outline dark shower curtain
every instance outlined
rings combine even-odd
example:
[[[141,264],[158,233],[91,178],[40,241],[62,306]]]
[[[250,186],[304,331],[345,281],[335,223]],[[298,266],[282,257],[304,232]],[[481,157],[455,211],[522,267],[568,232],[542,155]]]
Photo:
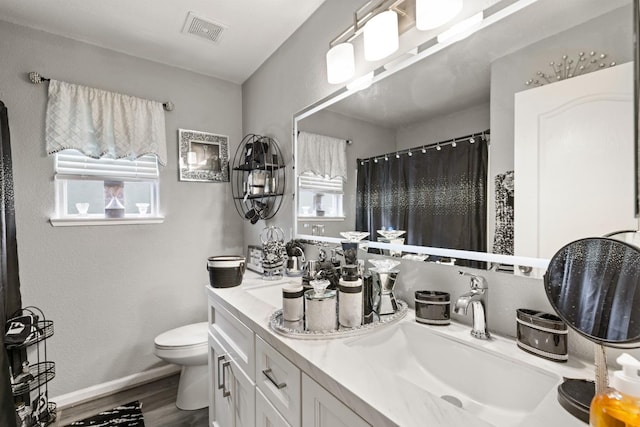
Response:
[[[21,297],[18,270],[18,261],[15,222],[13,180],[10,141],[7,110],[4,104],[0,100],[0,190],[1,194],[0,211],[0,231],[1,235],[0,260],[0,324],[2,328],[0,332],[0,426],[16,427],[15,411],[9,378],[9,363],[4,344],[4,327],[6,318],[21,308]]]
[[[438,150],[431,148],[424,153],[418,150],[409,155],[389,155],[387,160],[379,158],[377,163],[370,159],[366,161],[358,160],[356,221],[356,231],[370,231],[370,239],[376,239],[376,230],[387,228],[406,230],[405,244],[487,252],[486,220],[487,200],[486,194],[488,150],[485,138],[477,138],[473,144],[466,141],[458,142],[456,146],[447,145]]]

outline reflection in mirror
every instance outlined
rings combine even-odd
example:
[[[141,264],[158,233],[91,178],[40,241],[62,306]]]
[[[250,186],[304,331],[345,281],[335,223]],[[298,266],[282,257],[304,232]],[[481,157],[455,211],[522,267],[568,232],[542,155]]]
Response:
[[[551,304],[558,314],[567,324],[590,340],[612,346],[626,346],[640,340],[640,251],[637,247],[617,240],[606,238],[587,238],[570,243],[558,251],[552,258],[544,278],[545,290]]]
[[[352,141],[347,147],[347,176],[342,195],[343,218],[323,219],[310,214],[312,207],[298,205],[296,209],[296,234],[309,235],[313,225],[324,225],[324,235],[338,238],[343,230],[368,231],[372,239],[377,238],[376,230],[383,227],[406,230],[404,245],[457,249],[548,259],[564,244],[582,237],[599,236],[612,229],[637,229],[633,213],[633,75],[632,71],[633,48],[632,2],[628,0],[565,0],[539,0],[462,40],[426,55],[435,42],[430,39],[406,58],[412,64],[405,68],[394,66],[369,88],[345,96],[341,90],[336,93],[335,102],[323,100],[322,108],[311,107],[295,116],[296,130]],[[484,187],[484,219],[457,224],[436,226],[428,239],[396,219],[402,217],[405,223],[422,219],[411,215],[419,209],[410,209],[406,212],[380,209],[380,222],[358,222],[363,204],[357,195],[362,174],[356,170],[374,162],[406,162],[408,157],[423,155],[436,157],[464,147],[460,138],[490,129],[486,175],[473,184]],[[564,84],[573,85],[577,91],[550,107],[543,105],[535,111],[516,106],[516,94],[520,92],[544,101],[564,93]],[[605,80],[621,81],[622,87],[590,104],[573,102],[587,97],[587,91],[599,90],[592,82],[593,75],[600,75]],[[454,234],[485,235],[478,247],[466,246],[447,240]],[[405,188],[394,187],[390,193],[400,199],[421,186],[407,174]],[[586,202],[591,206],[614,207],[619,216],[603,215],[583,208]],[[540,116],[549,119],[538,135],[532,137],[527,127],[530,122],[537,123]],[[579,69],[580,64],[593,61],[595,71],[586,74]],[[564,64],[558,80],[548,64]],[[608,77],[606,73],[624,66],[623,77]],[[537,73],[552,74],[549,84]],[[616,112],[612,115],[600,114],[602,108]],[[541,88],[529,80],[545,83]],[[538,236],[553,236],[540,242]],[[557,105],[568,105],[576,108],[564,109]],[[539,174],[531,175],[532,164]],[[528,119],[522,124],[515,121],[519,118]],[[624,145],[612,147],[614,141]]]

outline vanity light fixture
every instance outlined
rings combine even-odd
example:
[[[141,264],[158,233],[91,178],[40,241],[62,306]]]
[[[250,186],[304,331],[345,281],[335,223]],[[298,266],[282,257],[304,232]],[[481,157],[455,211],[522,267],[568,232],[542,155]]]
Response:
[[[420,30],[430,30],[439,27],[452,19],[462,10],[463,4],[463,0],[416,0],[416,28]]]
[[[387,10],[376,15],[367,22],[364,27],[364,56],[367,61],[376,61],[385,58],[395,52],[399,46],[398,23],[398,16],[396,12],[392,10]]]
[[[390,55],[398,49],[399,43],[399,14],[403,15],[407,13],[398,7],[407,0],[371,0],[354,12],[354,23],[329,43],[330,48],[326,55],[327,79],[330,84],[337,84],[345,82],[352,78],[355,73],[355,56],[352,41],[363,32],[364,44],[364,58],[369,61],[377,61]]]
[[[327,73],[327,79],[330,84],[335,84],[342,83],[352,78],[355,73],[355,63],[354,48],[352,44],[347,42],[343,43],[340,43],[330,48],[326,55]]]

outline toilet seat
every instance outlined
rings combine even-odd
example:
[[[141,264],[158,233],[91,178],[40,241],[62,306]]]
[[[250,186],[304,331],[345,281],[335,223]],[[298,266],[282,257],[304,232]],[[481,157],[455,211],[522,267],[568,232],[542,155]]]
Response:
[[[208,322],[199,322],[201,323],[192,324],[176,328],[163,333],[157,336],[154,341],[155,347],[158,349],[166,350],[179,349],[194,349],[207,346],[207,334]]]

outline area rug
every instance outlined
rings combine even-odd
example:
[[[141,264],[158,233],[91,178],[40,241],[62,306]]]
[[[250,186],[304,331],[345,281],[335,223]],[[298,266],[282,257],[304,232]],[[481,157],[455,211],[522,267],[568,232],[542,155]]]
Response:
[[[134,401],[97,414],[88,418],[68,424],[68,425],[64,427],[77,426],[108,427],[143,427],[145,426],[141,409],[142,404],[138,401]]]

